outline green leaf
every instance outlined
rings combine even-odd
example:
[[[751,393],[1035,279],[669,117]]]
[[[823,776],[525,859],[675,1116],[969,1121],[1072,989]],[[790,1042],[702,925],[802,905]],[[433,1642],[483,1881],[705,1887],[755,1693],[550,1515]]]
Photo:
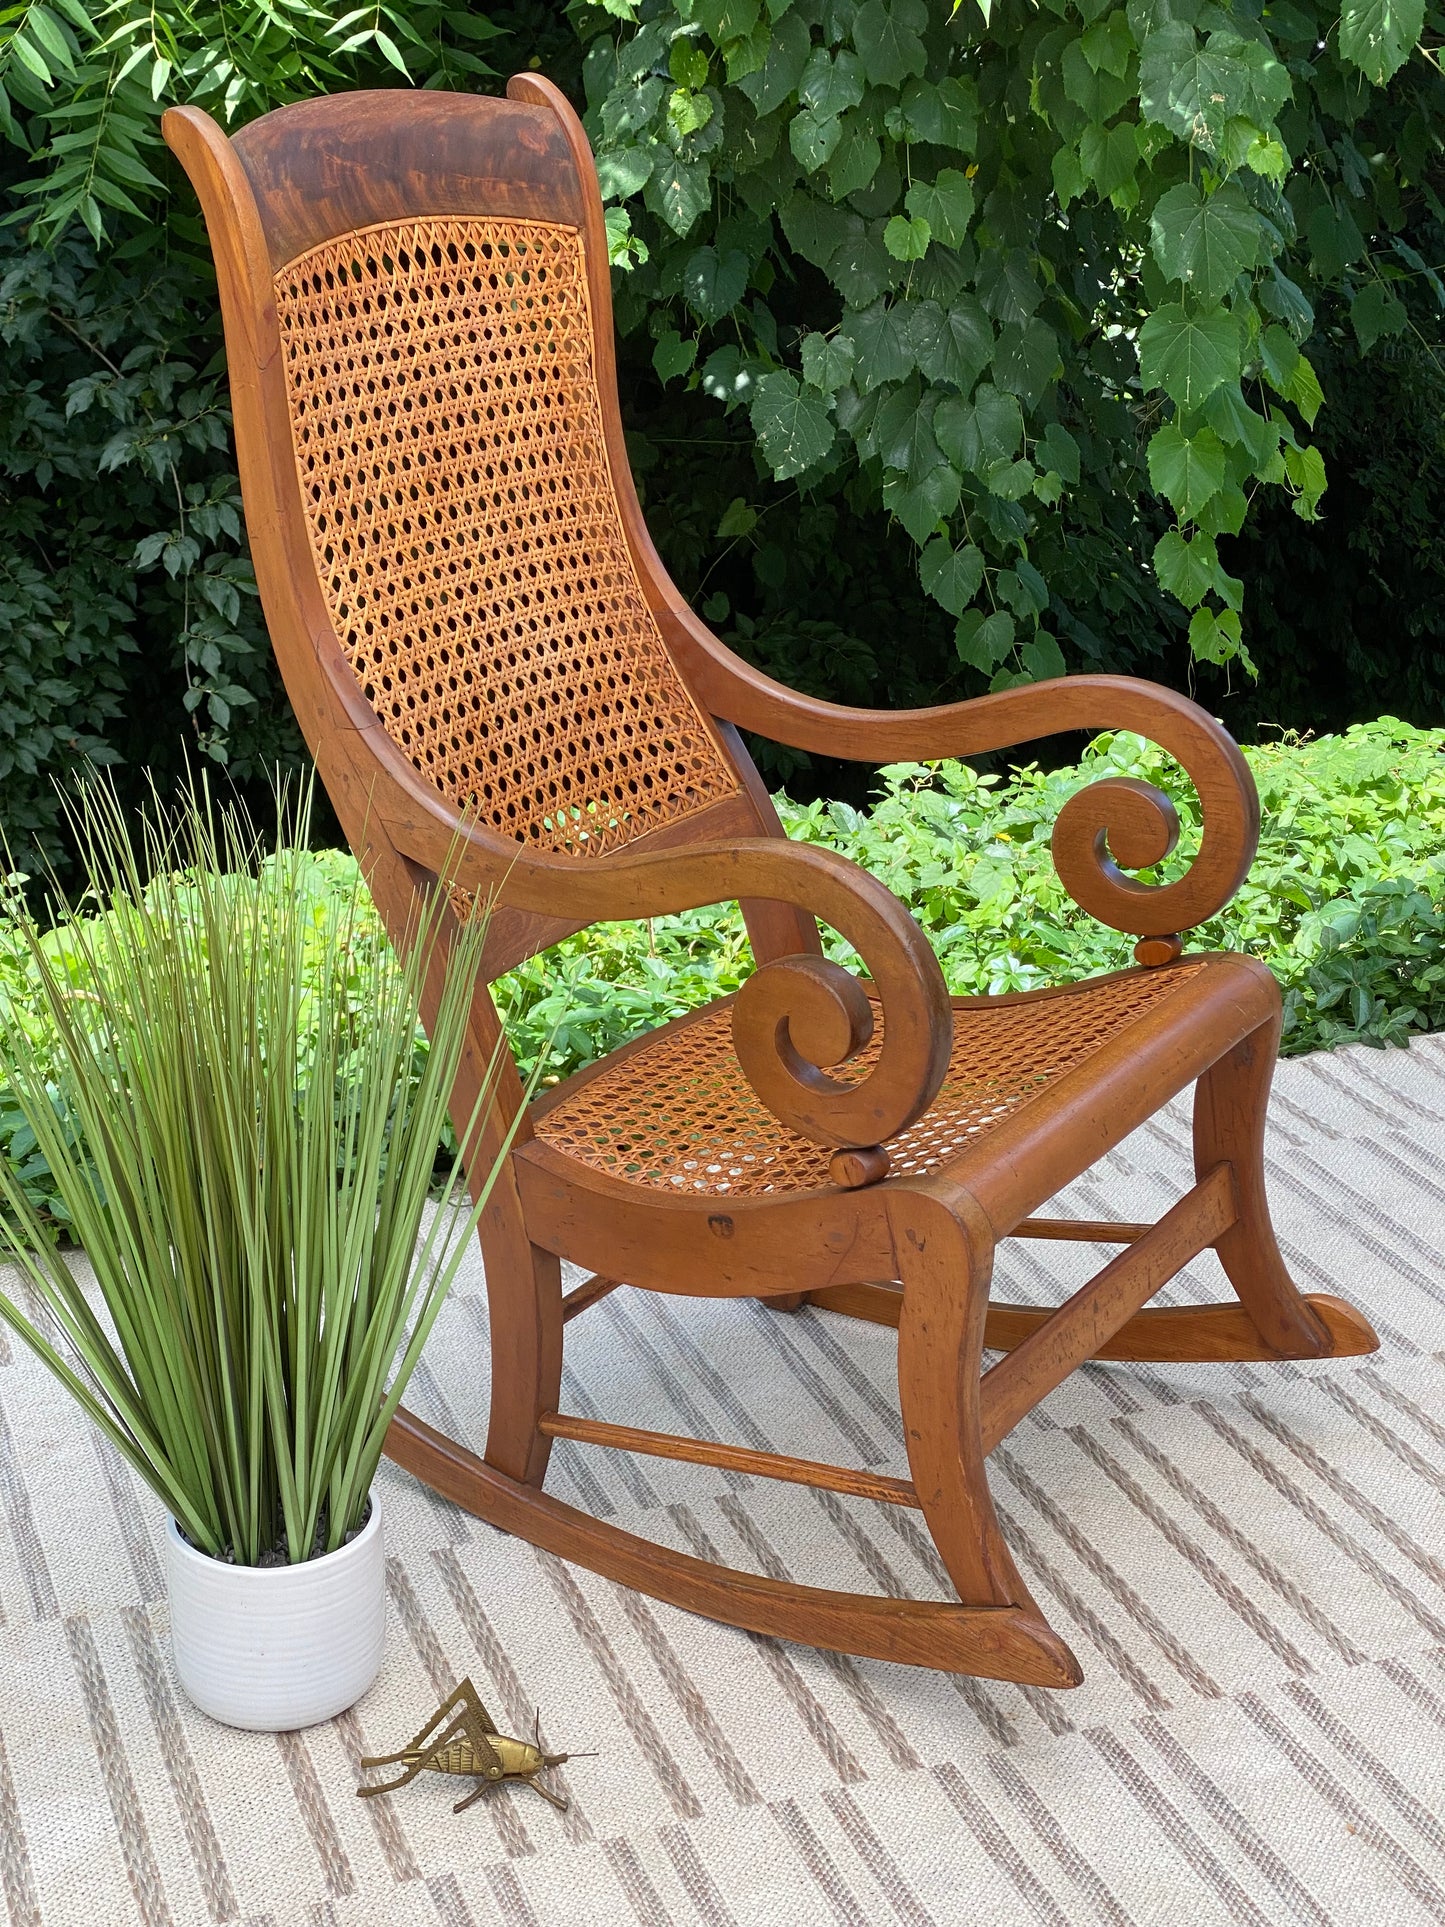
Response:
[[[653,172],[654,152],[639,145],[605,147],[596,155],[599,184],[604,201],[624,199],[642,190]]]
[[[1216,537],[1221,534],[1238,535],[1242,527],[1249,507],[1248,501],[1242,489],[1231,484],[1226,485],[1199,510],[1196,520],[1200,530]]]
[[[1356,294],[1350,308],[1350,319],[1363,354],[1368,354],[1379,339],[1402,333],[1407,326],[1408,315],[1404,305],[1384,282],[1376,280],[1369,283]]]
[[[1122,10],[1117,10],[1085,31],[1080,42],[1085,59],[1095,72],[1104,71],[1121,78],[1126,75],[1134,47],[1126,15]]]
[[[1013,617],[1004,611],[997,611],[986,617],[978,609],[970,609],[960,617],[955,633],[955,645],[960,659],[988,675],[1013,649],[1016,630]]]
[[[680,288],[687,303],[704,323],[715,323],[732,310],[741,299],[747,287],[749,270],[748,256],[733,248],[721,254],[711,245],[694,250],[683,265]]]
[[[792,196],[781,210],[780,220],[789,245],[805,260],[822,270],[827,270],[841,246],[849,239],[855,227],[861,230],[863,225],[857,216],[831,206],[810,193],[801,192]]]
[[[1057,472],[1065,483],[1076,486],[1080,479],[1080,451],[1074,437],[1058,423],[1049,423],[1036,446],[1035,457],[1041,466]]]
[[[1332,202],[1326,201],[1316,206],[1310,214],[1306,226],[1311,253],[1311,268],[1320,279],[1334,280],[1366,252],[1366,241],[1348,208],[1337,208]]]
[[[846,330],[840,333],[840,340],[849,340],[856,355],[855,369],[860,392],[866,393],[883,384],[903,380],[915,366],[910,311],[902,304],[888,305],[880,300],[867,309],[847,317]]]
[[[982,257],[977,276],[977,290],[985,309],[1001,323],[1023,323],[1034,313],[1042,301],[1043,291],[1034,275],[1029,256],[1023,250],[1015,248],[1005,252],[990,250]]]
[[[887,115],[888,131],[894,139],[925,142],[966,154],[975,151],[977,140],[978,101],[976,86],[971,78],[949,76],[936,84],[922,79],[910,79],[903,89],[900,104]]]
[[[1297,494],[1292,506],[1295,513],[1305,520],[1317,520],[1317,504],[1326,487],[1326,472],[1322,454],[1317,447],[1293,448],[1286,446],[1283,452],[1287,479]]]
[[[854,345],[847,335],[839,334],[830,339],[815,331],[804,338],[801,350],[804,379],[810,385],[826,393],[833,393],[851,379],[854,365]]]
[[[749,34],[759,21],[760,0],[696,0],[692,16],[718,47]]]
[[[664,152],[665,158],[660,158],[644,191],[645,204],[679,236],[686,236],[701,215],[711,204],[712,194],[710,174],[704,162],[685,162]]]
[[[1062,367],[1059,346],[1054,330],[1035,316],[1023,325],[1014,324],[1001,329],[993,356],[994,379],[997,386],[1020,397],[1027,407],[1035,406]]]
[[[1074,40],[1064,48],[1060,66],[1064,91],[1067,98],[1079,108],[1090,122],[1102,124],[1112,119],[1130,98],[1131,90],[1129,81],[1091,67],[1080,41]]]
[[[921,35],[929,25],[929,10],[925,0],[864,0],[853,20],[852,39],[870,84],[898,88],[910,75],[923,75],[927,61]]]
[[[706,126],[713,116],[713,103],[706,93],[693,93],[684,88],[675,88],[669,97],[666,113],[667,126],[674,144],[681,145],[690,136]]]
[[[932,382],[950,382],[966,392],[989,364],[993,351],[993,331],[980,303],[972,295],[962,295],[945,309],[932,300],[913,304],[910,326],[913,354],[922,373]]]
[[[1235,611],[1228,609],[1218,613],[1205,608],[1198,608],[1192,617],[1189,630],[1189,646],[1196,659],[1221,665],[1242,655],[1240,618]]]
[[[1067,666],[1056,638],[1046,630],[1038,630],[1020,649],[1020,658],[1025,669],[1034,680],[1049,680],[1064,676],[1067,672]]]
[[[931,239],[929,221],[917,216],[910,218],[896,214],[888,221],[884,230],[884,244],[894,258],[903,261],[921,260],[926,253]]]
[[[926,592],[951,614],[960,615],[972,600],[982,582],[984,571],[984,556],[975,546],[966,543],[956,548],[944,537],[939,536],[928,542],[919,559],[919,575]]]
[[[720,519],[716,532],[717,538],[722,539],[744,536],[752,532],[758,521],[758,512],[746,502],[744,498],[738,497],[731,502]]]
[[[1425,0],[1342,0],[1339,27],[1339,52],[1363,72],[1376,86],[1383,86],[1405,62],[1421,37],[1425,16]]]
[[[1235,316],[1221,308],[1202,314],[1189,314],[1181,304],[1168,304],[1150,313],[1139,332],[1138,345],[1142,380],[1146,389],[1163,389],[1180,408],[1191,411],[1200,407],[1217,386],[1238,378],[1241,365],[1239,324]]]
[[[762,67],[737,82],[739,89],[750,101],[759,117],[765,116],[784,103],[796,90],[809,57],[811,45],[809,30],[800,14],[788,12],[774,26],[767,57]]]
[[[815,172],[827,162],[837,147],[842,133],[841,123],[834,117],[819,118],[811,109],[803,109],[794,115],[789,125],[789,142],[794,155],[809,174]]]
[[[1176,530],[1169,530],[1156,544],[1153,554],[1153,566],[1161,586],[1187,607],[1194,608],[1214,586],[1219,567],[1216,546],[1211,537],[1199,533],[1190,540]]]
[[[1049,591],[1043,575],[1025,558],[1020,558],[1012,569],[999,571],[995,579],[995,593],[1021,618],[1036,618],[1047,609],[1049,602]]]
[[[1289,76],[1267,48],[1225,31],[1214,31],[1202,45],[1191,27],[1173,19],[1149,34],[1140,53],[1139,98],[1145,118],[1166,126],[1180,138],[1216,150],[1229,120],[1246,117],[1267,125],[1290,92]]]
[[[1208,305],[1218,304],[1243,272],[1257,264],[1261,250],[1261,220],[1240,189],[1233,182],[1225,182],[1206,200],[1193,185],[1182,184],[1171,189],[1161,197],[1151,218],[1152,252],[1168,278],[1182,281]]]
[[[954,395],[939,402],[934,418],[934,433],[943,452],[957,468],[982,476],[994,465],[1010,461],[1023,440],[1023,417],[1017,398],[986,382],[979,386],[971,402]]]
[[[859,122],[857,117],[850,115],[842,121],[842,136],[828,165],[828,185],[834,200],[840,200],[867,187],[876,178],[882,158],[880,143]]]
[[[664,382],[688,372],[694,364],[697,348],[696,340],[685,340],[674,330],[661,335],[655,345],[653,355],[653,367]]]
[[[845,48],[833,56],[822,47],[813,50],[804,67],[798,85],[800,104],[815,113],[820,119],[839,116],[863,100],[865,85],[863,66],[858,56]]]
[[[834,430],[826,402],[805,390],[791,374],[777,370],[760,378],[749,414],[763,454],[775,478],[783,481],[818,465],[833,446]]]
[[[1151,485],[1182,517],[1194,518],[1207,500],[1226,483],[1227,452],[1212,428],[1202,428],[1192,436],[1184,434],[1176,422],[1168,422],[1155,432],[1148,445],[1147,460]]]
[[[917,543],[923,544],[956,509],[961,495],[961,478],[948,463],[935,459],[932,465],[916,475],[885,477],[882,493],[885,507],[896,517]]]
[[[1231,383],[1216,389],[1207,402],[1204,411],[1206,420],[1227,446],[1244,446],[1253,466],[1257,468],[1269,460],[1278,448],[1280,431],[1248,404],[1238,383]]]
[[[679,87],[696,90],[706,86],[709,72],[709,60],[705,51],[684,38],[680,37],[673,41],[669,56],[668,71]]]
[[[988,464],[982,478],[989,493],[1004,502],[1017,503],[1033,492],[1038,478],[1037,472],[1031,462],[1023,457],[1010,462],[1002,461]],[[1012,534],[1020,531],[1011,529]]]
[[[944,168],[932,183],[915,182],[908,190],[905,204],[910,215],[923,220],[933,235],[947,247],[958,248],[964,241],[973,216],[975,200],[972,186],[964,173],[956,169]]]
[[[884,221],[865,223],[855,215],[850,214],[844,240],[830,260],[828,273],[851,307],[864,307],[898,279],[898,267],[883,243]]]
[[[1139,154],[1134,124],[1122,122],[1109,129],[1093,125],[1086,128],[1079,140],[1078,159],[1083,178],[1093,184],[1099,195],[1107,198],[1134,180]]]
[[[1301,358],[1300,351],[1286,329],[1272,324],[1264,330],[1258,343],[1261,367],[1266,379],[1278,394],[1286,395]]]

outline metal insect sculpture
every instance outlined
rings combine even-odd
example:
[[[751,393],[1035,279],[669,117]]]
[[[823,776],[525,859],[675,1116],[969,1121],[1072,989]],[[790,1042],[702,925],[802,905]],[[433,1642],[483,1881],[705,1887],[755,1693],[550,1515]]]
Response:
[[[453,1807],[459,1814],[492,1786],[511,1780],[531,1787],[562,1812],[568,1803],[544,1787],[536,1777],[542,1771],[583,1755],[545,1754],[540,1742],[540,1714],[534,1743],[501,1735],[479,1698],[470,1678],[465,1678],[404,1749],[390,1755],[363,1758],[359,1763],[364,1769],[401,1763],[406,1769],[394,1780],[358,1788],[359,1797],[370,1797],[399,1789],[425,1770],[479,1778],[482,1783]]]

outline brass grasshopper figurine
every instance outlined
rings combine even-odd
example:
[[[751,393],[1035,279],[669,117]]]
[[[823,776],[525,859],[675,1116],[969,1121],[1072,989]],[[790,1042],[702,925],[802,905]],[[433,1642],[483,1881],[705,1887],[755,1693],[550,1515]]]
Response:
[[[406,1769],[392,1781],[357,1788],[360,1797],[369,1797],[399,1789],[425,1770],[454,1775],[478,1777],[482,1783],[453,1807],[459,1814],[493,1785],[513,1780],[531,1787],[562,1812],[568,1803],[545,1788],[536,1777],[541,1771],[560,1765],[573,1756],[542,1752],[539,1717],[535,1744],[501,1735],[479,1698],[470,1679],[466,1677],[405,1748],[391,1755],[362,1758],[360,1764],[364,1769],[401,1763]]]

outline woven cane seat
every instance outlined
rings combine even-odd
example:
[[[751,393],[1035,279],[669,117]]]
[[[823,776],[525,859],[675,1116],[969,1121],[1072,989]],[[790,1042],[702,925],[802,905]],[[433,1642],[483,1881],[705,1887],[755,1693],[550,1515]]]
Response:
[[[674,1193],[742,1196],[830,1187],[829,1150],[785,1129],[752,1091],[732,1050],[730,997],[669,1025],[635,1047],[575,1076],[535,1108],[536,1136],[569,1158],[626,1182]],[[1185,997],[1215,961],[1204,956],[1163,970],[1134,971],[1055,990],[1006,997],[955,999],[951,1065],[931,1108],[888,1144],[891,1177],[921,1176],[955,1162],[980,1138],[1171,998]],[[880,1041],[876,1038],[840,1076],[861,1077],[875,1060]]]

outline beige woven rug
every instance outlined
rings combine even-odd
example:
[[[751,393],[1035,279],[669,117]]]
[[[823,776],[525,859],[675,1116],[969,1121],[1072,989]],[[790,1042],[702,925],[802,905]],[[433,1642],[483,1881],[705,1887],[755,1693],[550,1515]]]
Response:
[[[1273,1192],[1287,1253],[1302,1283],[1356,1297],[1382,1330],[1378,1357],[1322,1367],[1092,1368],[1054,1396],[994,1455],[995,1492],[1022,1571],[1087,1670],[1082,1688],[1062,1696],[829,1656],[720,1628],[571,1569],[460,1514],[388,1468],[383,1480],[392,1618],[384,1673],[354,1714],[280,1740],[222,1730],[180,1702],[169,1671],[159,1511],[23,1353],[0,1363],[0,1877],[10,1921],[29,1927],[199,1927],[207,1921],[326,1927],[705,1923],[705,1927],[1147,1923],[1346,1924],[1445,1922],[1445,1261],[1445,1037],[1388,1055],[1354,1049],[1283,1066],[1272,1113]],[[570,1409],[899,1472],[890,1334],[832,1317],[619,1292],[569,1329]],[[566,1499],[729,1562],[890,1592],[936,1592],[939,1573],[912,1513],[561,1444],[550,1483]],[[401,1744],[457,1678],[468,1672],[505,1729],[523,1730],[540,1704],[547,1741],[600,1755],[565,1768],[566,1817],[526,1790],[506,1791],[453,1818],[456,1785],[429,1778],[386,1802],[356,1800],[356,1756]],[[475,1265],[446,1309],[412,1402],[447,1430],[479,1440],[486,1401],[486,1313]],[[1063,1201],[1078,1216],[1156,1216],[1186,1184],[1187,1123],[1177,1108],[1143,1131]],[[1006,1246],[997,1292],[1017,1299],[1055,1297],[1086,1274],[1088,1249]],[[1185,1298],[1217,1295],[1211,1258],[1176,1287]]]

